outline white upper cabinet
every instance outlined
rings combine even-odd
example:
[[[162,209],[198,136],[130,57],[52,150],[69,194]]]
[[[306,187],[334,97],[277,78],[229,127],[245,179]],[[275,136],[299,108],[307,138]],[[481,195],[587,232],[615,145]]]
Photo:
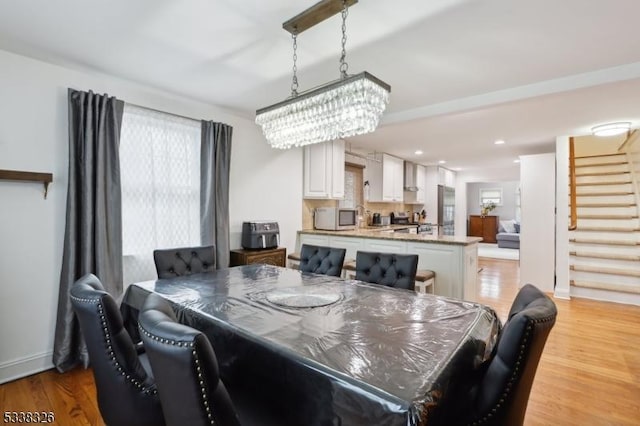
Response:
[[[343,140],[332,141],[332,147],[331,152],[332,156],[331,161],[331,176],[332,174],[331,183],[331,198],[338,199],[344,199],[345,193],[345,141]]]
[[[439,167],[438,170],[439,184],[444,186],[451,187],[455,187],[455,172],[451,170],[441,167]]]
[[[365,180],[369,181],[370,187],[369,201],[374,202],[403,202],[403,191],[404,177],[403,160],[386,154],[377,154],[375,160],[369,160],[365,169]]]
[[[308,145],[304,147],[304,198],[325,199],[344,199],[345,162],[345,142],[341,140],[327,142]]]

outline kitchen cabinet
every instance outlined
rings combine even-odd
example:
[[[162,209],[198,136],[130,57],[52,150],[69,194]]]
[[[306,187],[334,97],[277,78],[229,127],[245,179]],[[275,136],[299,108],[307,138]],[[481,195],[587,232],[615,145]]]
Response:
[[[455,187],[455,172],[451,170],[447,169],[443,167],[438,167],[438,184],[449,187]]]
[[[425,204],[426,200],[426,168],[421,165],[415,165],[415,183],[418,190],[416,191],[405,191],[404,196],[404,202],[411,204]],[[405,167],[405,174],[407,173],[406,166]]]
[[[303,186],[304,190],[303,194],[304,198],[313,199],[343,199],[345,194],[344,190],[345,174],[345,144],[344,140],[336,140],[328,142],[313,144],[304,147],[304,174],[303,178],[304,182]]]
[[[474,236],[483,238],[483,243],[496,243],[497,241],[496,236],[498,229],[499,216],[487,216],[469,215],[469,223],[468,236]]]
[[[236,266],[260,263],[261,264],[267,264],[277,266],[285,267],[286,261],[286,248],[277,248],[273,249],[266,249],[256,250],[238,249],[230,251],[230,267]]]
[[[407,253],[407,242],[403,241],[397,241],[381,239],[365,239],[365,249],[368,251],[386,253],[394,253],[403,254]]]
[[[402,159],[385,154],[377,154],[374,160],[369,160],[365,169],[365,180],[370,183],[369,198],[369,202],[403,202],[404,168],[404,163]]]

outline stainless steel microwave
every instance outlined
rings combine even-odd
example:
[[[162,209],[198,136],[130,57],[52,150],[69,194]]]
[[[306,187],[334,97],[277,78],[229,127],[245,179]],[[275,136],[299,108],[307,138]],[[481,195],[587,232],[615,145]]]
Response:
[[[350,230],[356,228],[357,220],[357,209],[323,207],[321,208],[316,208],[314,216],[314,228],[320,230]]]

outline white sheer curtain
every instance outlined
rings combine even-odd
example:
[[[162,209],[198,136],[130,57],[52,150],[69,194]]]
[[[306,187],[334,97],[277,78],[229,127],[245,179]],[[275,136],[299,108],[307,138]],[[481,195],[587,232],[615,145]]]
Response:
[[[157,278],[152,254],[154,249],[200,245],[200,221],[199,214],[200,192],[200,155],[201,123],[197,121],[125,104],[121,134],[120,151],[123,233],[123,273],[125,286],[133,282]]]

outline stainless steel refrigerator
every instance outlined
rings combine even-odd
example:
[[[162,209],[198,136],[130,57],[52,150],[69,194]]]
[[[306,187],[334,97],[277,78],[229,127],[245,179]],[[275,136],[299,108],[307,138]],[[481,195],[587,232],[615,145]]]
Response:
[[[441,185],[438,185],[438,220],[439,234],[444,235],[454,235],[455,199],[455,189]]]

